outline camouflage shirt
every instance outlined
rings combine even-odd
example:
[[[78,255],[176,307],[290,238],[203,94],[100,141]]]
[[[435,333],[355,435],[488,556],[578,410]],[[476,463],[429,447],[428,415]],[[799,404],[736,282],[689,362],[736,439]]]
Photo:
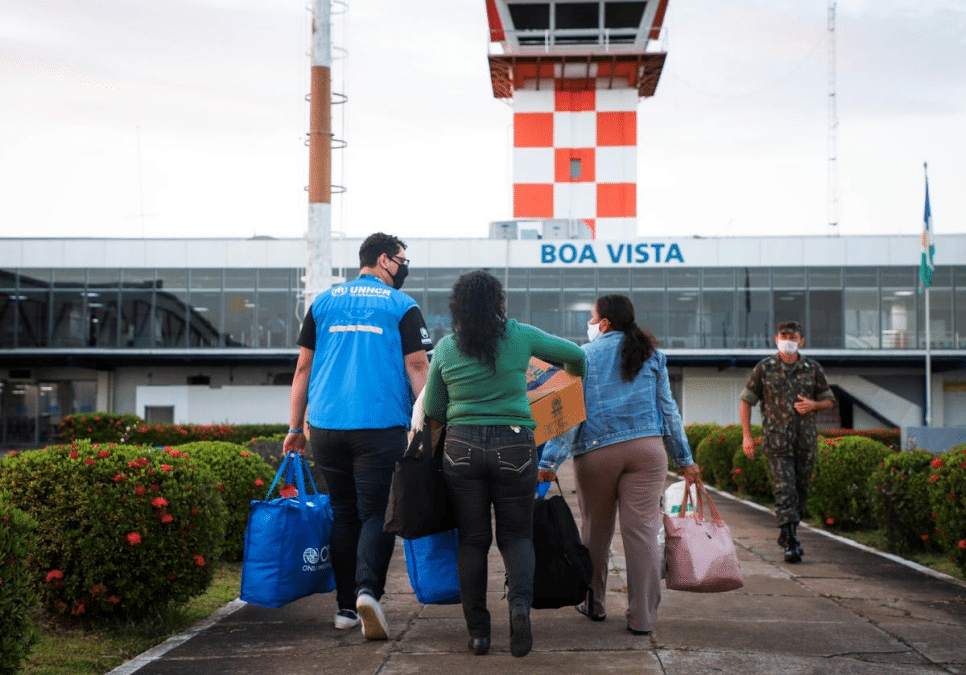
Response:
[[[775,354],[759,362],[754,368],[740,399],[754,406],[760,401],[762,405],[763,434],[777,433],[792,437],[798,436],[800,431],[814,429],[814,414],[800,415],[793,407],[799,395],[815,401],[835,399],[822,368],[816,361],[801,355],[793,364],[786,364]]]

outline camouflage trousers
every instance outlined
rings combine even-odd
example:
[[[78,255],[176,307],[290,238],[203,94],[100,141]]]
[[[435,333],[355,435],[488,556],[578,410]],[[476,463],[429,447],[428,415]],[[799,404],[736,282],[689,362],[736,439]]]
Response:
[[[773,480],[777,526],[800,522],[805,515],[809,486],[817,456],[817,448],[814,438],[808,446],[788,442],[772,444],[761,449],[768,461]]]

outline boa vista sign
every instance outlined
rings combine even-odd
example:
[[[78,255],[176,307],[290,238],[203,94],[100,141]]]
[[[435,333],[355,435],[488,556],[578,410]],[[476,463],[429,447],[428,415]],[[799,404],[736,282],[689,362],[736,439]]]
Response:
[[[677,243],[645,243],[585,242],[569,243],[541,243],[540,248],[540,264],[554,264],[559,263],[581,265],[590,265],[605,264],[624,265],[670,263],[685,263],[682,251]]]

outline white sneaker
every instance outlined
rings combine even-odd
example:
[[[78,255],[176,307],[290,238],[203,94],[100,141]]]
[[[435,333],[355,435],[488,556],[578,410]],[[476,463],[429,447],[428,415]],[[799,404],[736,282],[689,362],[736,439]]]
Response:
[[[362,623],[362,631],[365,638],[369,640],[387,640],[389,636],[389,628],[380,604],[373,596],[366,593],[360,593],[356,602],[356,608]]]
[[[360,619],[357,613],[350,609],[341,609],[335,614],[334,621],[334,627],[339,630],[348,630],[360,625]]]

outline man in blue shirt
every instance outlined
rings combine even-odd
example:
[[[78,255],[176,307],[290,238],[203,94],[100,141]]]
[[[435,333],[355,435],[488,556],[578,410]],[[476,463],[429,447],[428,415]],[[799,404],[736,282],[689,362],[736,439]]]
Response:
[[[360,247],[360,274],[355,280],[333,287],[318,295],[306,317],[299,337],[300,353],[291,394],[290,430],[284,442],[284,452],[304,452],[303,420],[307,421],[313,454],[328,487],[334,519],[330,550],[336,580],[338,609],[334,620],[336,629],[350,629],[361,623],[366,639],[388,639],[388,627],[380,602],[396,537],[382,530],[394,466],[405,451],[413,400],[424,387],[428,370],[427,350],[433,347],[420,310],[413,298],[399,291],[408,272],[409,261],[404,256],[406,245],[395,236],[378,233],[369,236]]]

